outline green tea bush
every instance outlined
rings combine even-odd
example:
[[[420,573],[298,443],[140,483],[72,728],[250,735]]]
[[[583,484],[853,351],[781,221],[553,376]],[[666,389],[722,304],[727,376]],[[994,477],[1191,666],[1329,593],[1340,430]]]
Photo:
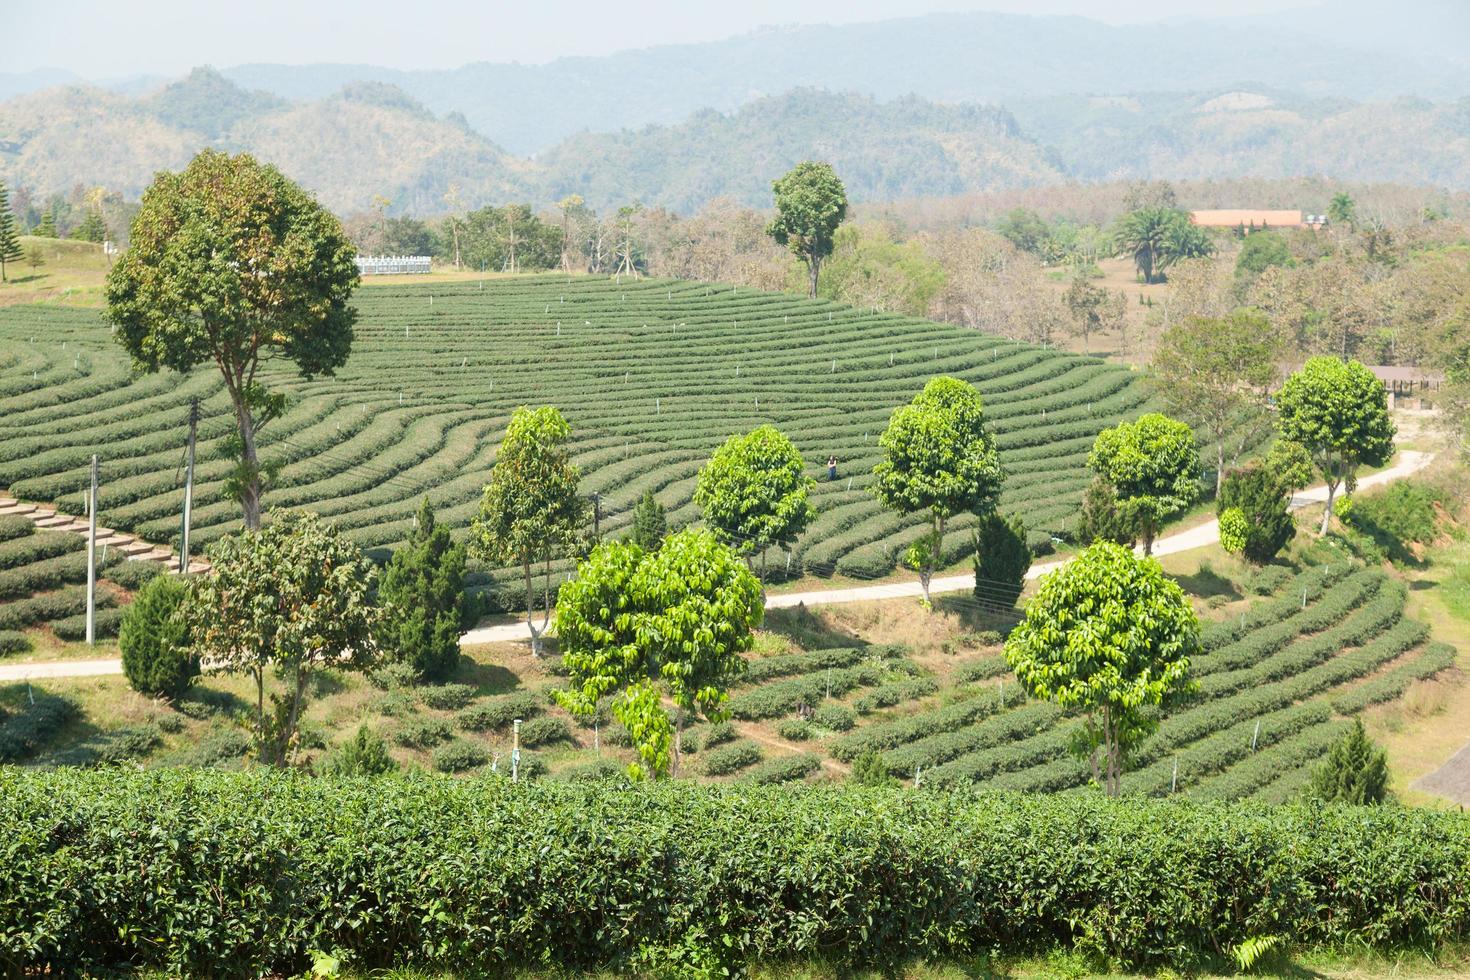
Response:
[[[564,782],[590,782],[594,783],[606,781],[627,783],[628,779],[625,767],[609,759],[596,759],[594,761],[566,767],[552,774],[553,779]]]
[[[417,683],[418,674],[413,666],[402,662],[390,661],[368,672],[367,679],[372,686],[382,691],[390,691],[413,687]]]
[[[431,757],[433,767],[440,772],[457,773],[479,768],[489,761],[489,757],[484,747],[479,743],[464,739],[458,739],[433,750]]]
[[[1418,481],[1395,481],[1375,491],[1353,497],[1351,504],[1340,518],[1345,524],[1364,534],[1393,561],[1400,563],[1413,560],[1413,556],[1407,546],[1412,543],[1427,544],[1438,536],[1441,510],[1449,505],[1448,495],[1438,487]]]
[[[743,740],[734,742],[711,751],[701,758],[701,771],[708,776],[721,776],[730,774],[753,765],[761,760],[761,751],[755,743]]]
[[[542,711],[545,700],[530,691],[518,691],[491,698],[459,711],[455,716],[455,723],[462,729],[469,731],[488,731],[508,728],[516,718],[528,719]]]
[[[735,740],[737,733],[732,725],[727,722],[718,722],[709,726],[702,739],[702,748],[708,749],[718,745],[725,744]]]
[[[477,690],[471,685],[458,683],[420,687],[417,692],[420,699],[424,704],[432,708],[442,710],[456,710],[466,707],[475,696]]]
[[[237,761],[251,750],[251,740],[248,732],[234,725],[217,725],[207,730],[204,736],[188,746],[170,755],[167,761],[171,764],[196,768],[206,768]]]
[[[824,704],[816,709],[811,720],[816,726],[836,732],[843,732],[851,730],[856,722],[856,714],[850,709],[840,704]]]
[[[9,655],[28,652],[32,647],[32,643],[28,636],[19,631],[11,630],[0,630],[0,656]]]
[[[84,612],[51,621],[49,625],[54,635],[59,639],[70,642],[84,641],[86,633],[86,618]],[[110,638],[118,635],[126,608],[98,608],[94,613],[94,635],[98,638]]]
[[[383,740],[374,730],[364,724],[359,726],[354,735],[339,745],[324,758],[320,766],[322,772],[335,776],[374,776],[395,770],[398,766],[391,757]]]
[[[1272,565],[1254,570],[1246,584],[1248,590],[1253,594],[1259,596],[1269,596],[1283,589],[1293,577],[1287,568]]]
[[[28,691],[19,704],[13,705],[11,713],[0,717],[0,763],[24,761],[40,750],[58,734],[63,727],[80,717],[81,712],[76,703],[66,697],[32,689]]]
[[[781,722],[777,728],[777,733],[780,737],[789,741],[805,741],[810,739],[813,734],[810,723],[800,719],[789,719]]]
[[[742,778],[750,783],[767,785],[792,782],[802,780],[821,769],[821,761],[819,756],[804,753],[778,757],[759,763],[748,770]]]
[[[35,531],[35,525],[29,518],[17,515],[0,516],[0,543],[32,535]]]
[[[524,721],[520,730],[521,746],[535,748],[558,742],[573,742],[572,733],[564,720],[543,715]]]
[[[452,735],[449,723],[441,718],[418,717],[410,720],[392,734],[392,739],[395,743],[406,747],[421,748],[428,748],[450,739]]]
[[[398,777],[343,781],[287,772],[0,770],[0,962],[8,971],[66,975],[110,973],[116,965],[177,975],[248,976],[304,973],[312,950],[342,949],[360,971],[397,964],[432,971],[546,970],[636,972],[638,957],[657,949],[691,951],[736,973],[752,962],[804,957],[814,948],[848,966],[1068,947],[1136,969],[1196,964],[1255,935],[1278,934],[1293,945],[1367,946],[1380,950],[1464,941],[1470,923],[1470,816],[1405,808],[1320,807],[922,792],[862,788],[572,784]]]
[[[150,581],[166,572],[165,566],[158,562],[147,560],[127,560],[118,563],[107,570],[106,577],[113,582],[131,591],[138,591]]]

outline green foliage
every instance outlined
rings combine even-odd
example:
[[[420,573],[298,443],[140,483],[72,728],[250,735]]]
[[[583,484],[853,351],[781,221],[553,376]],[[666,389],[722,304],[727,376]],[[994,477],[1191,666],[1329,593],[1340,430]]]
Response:
[[[1138,558],[1120,545],[1100,541],[1088,547],[1076,559],[1044,578],[1036,597],[1027,604],[1024,620],[1013,629],[1005,644],[1006,660],[1029,694],[1084,716],[1084,737],[1078,749],[1088,757],[1095,780],[1115,796],[1126,754],[1158,726],[1157,716],[1144,709],[1169,704],[1190,691],[1190,658],[1200,651],[1198,621],[1182,589],[1150,558]]]
[[[396,691],[414,687],[418,681],[418,673],[410,665],[396,661],[388,661],[367,672],[367,679],[372,686],[382,691]]]
[[[18,261],[23,254],[19,239],[19,232],[9,201],[9,193],[4,183],[0,181],[0,281],[5,281],[7,265]]]
[[[30,638],[20,631],[10,630],[0,630],[0,656],[4,656],[27,652],[33,647]]]
[[[1313,463],[1311,455],[1306,448],[1299,444],[1285,439],[1277,439],[1266,454],[1262,464],[1268,472],[1275,475],[1277,483],[1288,493],[1304,489],[1311,484],[1313,477]]]
[[[477,742],[460,739],[434,749],[431,755],[431,761],[435,770],[447,773],[463,772],[478,768],[490,761],[485,748]]]
[[[1353,198],[1345,191],[1338,191],[1329,202],[1326,215],[1333,224],[1347,226],[1351,228],[1356,226],[1356,204]]]
[[[1395,482],[1373,492],[1345,499],[1338,513],[1344,524],[1367,535],[1395,562],[1403,563],[1414,560],[1407,544],[1429,544],[1439,536],[1443,512],[1451,503],[1449,495],[1439,487],[1417,480]]]
[[[1120,253],[1130,255],[1145,283],[1163,282],[1165,270],[1179,260],[1212,255],[1214,248],[1204,230],[1193,225],[1189,213],[1170,207],[1144,207],[1121,218],[1114,233],[1114,245]]]
[[[870,749],[859,754],[852,762],[849,781],[860,786],[885,788],[899,786],[899,781],[889,773],[888,768],[878,753]]]
[[[449,723],[442,718],[424,717],[416,717],[411,719],[392,734],[393,741],[400,746],[424,749],[449,740],[453,736]]]
[[[1272,560],[1295,536],[1297,526],[1289,511],[1291,489],[1283,485],[1281,472],[1270,469],[1268,465],[1254,464],[1228,474],[1216,502],[1220,518],[1221,540],[1227,551],[1244,555],[1251,562],[1262,565]],[[1226,541],[1227,515],[1230,528],[1230,542]]]
[[[1237,256],[1235,271],[1237,279],[1250,281],[1270,267],[1294,265],[1294,261],[1285,237],[1278,232],[1268,230],[1251,233],[1245,239]]]
[[[533,654],[540,656],[540,634],[550,617],[550,562],[564,553],[585,519],[586,501],[578,494],[579,470],[572,464],[568,445],[571,429],[557,408],[548,406],[535,409],[518,407],[512,417],[471,528],[472,549],[478,557],[491,561],[520,566],[524,578],[528,626],[531,630]],[[543,566],[541,595],[542,625],[539,630],[531,620],[538,601],[531,574],[535,563]]]
[[[251,675],[257,692],[255,727],[261,762],[284,766],[296,749],[295,736],[312,677],[320,670],[364,670],[371,666],[380,617],[370,598],[378,572],[351,540],[310,512],[275,512],[265,529],[244,531],[219,540],[207,550],[214,574],[193,578],[179,614],[193,643],[193,653],[214,670]],[[272,709],[268,716],[265,705],[266,673],[272,669],[284,680],[286,691],[271,694]]]
[[[693,498],[716,537],[741,555],[762,555],[761,577],[764,581],[766,551],[772,547],[790,547],[816,514],[808,498],[815,481],[804,473],[803,459],[791,441],[771,425],[763,425],[742,436],[731,436],[714,454],[698,474]]]
[[[802,753],[773,758],[760,763],[749,769],[742,778],[751,784],[770,785],[800,781],[822,769],[820,757],[812,754]]]
[[[851,730],[856,722],[855,712],[841,704],[829,703],[820,706],[813,712],[812,721],[816,726],[836,732],[843,732]]]
[[[539,714],[543,711],[544,699],[529,691],[518,691],[485,700],[458,712],[455,717],[456,724],[466,731],[499,731],[508,729],[516,718],[527,719]]]
[[[842,227],[835,233],[833,252],[825,264],[825,273],[817,294],[861,308],[878,309],[918,317],[927,315],[932,301],[945,285],[944,268],[917,241],[895,242],[887,227],[882,225],[860,224]]]
[[[462,709],[474,699],[476,690],[472,685],[456,683],[421,687],[417,691],[419,698],[429,707],[440,710],[455,710]]]
[[[704,775],[715,777],[728,775],[758,763],[762,757],[761,749],[753,742],[741,740],[712,750],[702,757],[701,770]]]
[[[1340,802],[1358,805],[1383,803],[1387,797],[1388,774],[1385,751],[1378,748],[1367,735],[1360,719],[1356,719],[1352,728],[1333,744],[1326,758],[1313,774],[1309,791],[1310,795],[1325,802]]]
[[[647,489],[643,494],[634,510],[630,540],[644,551],[655,551],[660,547],[668,532],[667,519],[665,509],[655,498],[652,489]]]
[[[1285,943],[1281,935],[1268,935],[1251,937],[1238,944],[1232,951],[1238,968],[1242,971],[1250,971],[1259,962],[1268,957]]]
[[[1088,544],[1101,540],[1131,546],[1136,539],[1136,533],[1123,518],[1118,506],[1116,490],[1105,476],[1095,475],[1084,494],[1078,518],[1076,536],[1079,543]]]
[[[166,573],[165,567],[157,561],[145,560],[130,560],[116,563],[106,570],[106,578],[125,588],[135,592],[142,590],[150,581]]]
[[[199,658],[192,648],[187,630],[180,611],[188,594],[186,585],[177,578],[165,575],[155,578],[146,585],[123,615],[118,636],[123,671],[133,689],[148,695],[177,698],[188,688],[200,671]]]
[[[28,684],[23,688],[11,687],[8,692],[0,688],[0,694],[24,692],[23,696],[6,705],[11,710],[0,714],[0,763],[21,763],[32,757],[58,735],[65,726],[81,717],[82,713],[76,702],[67,697],[36,689]],[[4,956],[4,948],[0,946],[0,956]]]
[[[805,160],[772,184],[776,214],[767,229],[769,235],[807,265],[809,274],[809,298],[816,298],[820,268],[823,259],[832,254],[836,230],[846,217],[848,202],[842,182],[829,164]]]
[[[981,518],[977,533],[974,596],[986,604],[1008,608],[1014,605],[1022,592],[1031,563],[1032,552],[1028,545],[1025,524],[1018,514],[1006,518],[992,512]]]
[[[1340,484],[1350,492],[1355,488],[1357,468],[1362,465],[1375,466],[1386,464],[1393,455],[1395,428],[1388,414],[1386,389],[1365,366],[1356,361],[1345,362],[1333,357],[1314,357],[1287,379],[1278,397],[1278,428],[1282,438],[1305,448],[1329,487],[1329,495],[1320,531],[1325,533],[1331,519],[1334,496]]]
[[[261,165],[251,157],[204,150],[180,173],[160,172],[145,194],[130,233],[130,246],[109,271],[106,289],[109,318],[136,368],[150,372],[166,367],[182,373],[204,362],[220,368],[236,415],[239,456],[238,482],[247,529],[258,528],[262,482],[255,444],[260,425],[281,414],[280,395],[268,393],[256,376],[262,358],[291,360],[303,376],[330,375],[345,363],[351,347],[356,314],[347,302],[358,281],[353,249],[335,218],[273,166]]]
[[[448,675],[459,662],[459,638],[464,618],[464,594],[465,546],[452,543],[448,528],[436,525],[433,509],[425,496],[417,515],[414,532],[407,543],[396,550],[383,572],[379,594],[384,614],[384,646],[389,655],[411,666],[420,676],[439,680]]]
[[[74,240],[90,242],[96,244],[100,244],[107,239],[107,229],[100,213],[95,209],[89,208],[83,219],[71,232],[69,237]]]
[[[669,536],[659,550],[648,555],[629,542],[609,541],[598,545],[557,593],[557,630],[572,686],[557,697],[573,714],[586,715],[596,712],[603,698],[611,697],[615,716],[627,727],[654,777],[665,774],[674,760],[663,748],[672,742],[673,720],[659,702],[663,691],[683,714],[723,719],[729,683],[746,667],[741,654],[753,646],[753,630],[764,617],[760,586],[738,557],[707,531],[688,529]]]
[[[520,739],[523,746],[531,748],[539,747],[559,742],[568,743],[573,742],[572,734],[564,720],[543,715],[523,722],[520,729]]]
[[[777,727],[777,733],[780,737],[789,741],[805,741],[811,739],[814,733],[810,724],[806,721],[798,719],[788,719],[781,722]]]
[[[1123,423],[1099,433],[1088,459],[1088,466],[1114,487],[1120,521],[1143,538],[1145,554],[1150,554],[1154,537],[1164,521],[1181,513],[1200,498],[1199,460],[1194,434],[1187,425],[1157,413],[1149,413],[1132,422]]]
[[[884,456],[875,468],[871,491],[884,506],[905,515],[927,510],[931,523],[931,539],[918,562],[925,598],[928,602],[928,581],[941,559],[945,522],[964,511],[980,515],[994,511],[1004,474],[994,440],[986,428],[983,400],[973,386],[960,379],[941,376],[931,379],[909,405],[895,409],[878,443]]]
[[[1226,552],[1233,554],[1242,554],[1246,547],[1250,526],[1241,508],[1236,505],[1220,511],[1218,519],[1220,544]]]
[[[396,770],[398,766],[389,755],[385,742],[374,730],[363,724],[358,727],[355,734],[335,748],[323,761],[320,768],[323,774],[339,777],[356,776],[375,776]]]
[[[1198,963],[1268,932],[1300,945],[1437,945],[1462,939],[1470,925],[1461,896],[1470,886],[1470,834],[1464,814],[1414,809],[1271,807],[1144,800],[923,793],[829,787],[616,787],[440,778],[335,780],[290,773],[8,769],[0,773],[0,834],[11,854],[0,868],[0,893],[7,896],[5,967],[64,975],[102,974],[118,963],[179,975],[296,975],[314,948],[351,950],[355,969],[385,965],[497,973],[523,968],[621,972],[642,949],[682,943],[737,968],[756,958],[786,960],[820,947],[846,968],[973,955],[975,950],[1029,953],[1039,937],[1079,937],[1079,948],[1139,971]],[[1211,882],[1207,894],[1170,889],[1181,878]],[[456,915],[437,915],[445,891],[459,895]],[[622,928],[599,928],[613,915]]]

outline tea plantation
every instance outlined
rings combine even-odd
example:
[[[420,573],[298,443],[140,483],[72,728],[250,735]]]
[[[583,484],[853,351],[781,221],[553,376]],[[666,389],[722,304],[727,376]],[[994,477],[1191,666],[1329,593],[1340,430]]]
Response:
[[[694,473],[728,435],[771,421],[795,440],[815,477],[830,453],[839,457],[839,480],[821,480],[815,499],[819,514],[792,556],[791,572],[875,577],[891,570],[895,554],[920,531],[916,523],[883,511],[865,490],[888,415],[938,373],[966,377],[982,391],[1009,475],[1002,503],[1036,530],[1065,531],[1087,480],[1085,455],[1099,429],[1145,411],[1147,395],[1130,370],[940,324],[770,293],[656,279],[627,282],[541,276],[447,285],[362,288],[354,298],[361,315],[352,357],[337,377],[304,381],[277,366],[267,382],[290,395],[290,409],[262,431],[263,460],[280,466],[266,506],[309,507],[348,529],[364,547],[390,547],[406,537],[417,501],[426,493],[450,527],[467,527],[512,408],[524,404],[556,404],[572,424],[583,491],[600,495],[604,532],[622,527],[643,490],[652,489],[678,525],[698,518],[691,501]],[[219,451],[234,422],[215,371],[136,376],[96,311],[31,307],[0,310],[0,484],[17,496],[80,512],[90,453],[100,453],[103,523],[161,543],[177,543],[187,405],[195,397],[203,405],[194,517],[196,548],[239,525],[239,509],[223,492],[230,463]],[[945,545],[956,557],[970,541],[967,521],[957,520]],[[483,572],[473,583],[484,590],[493,584]]]

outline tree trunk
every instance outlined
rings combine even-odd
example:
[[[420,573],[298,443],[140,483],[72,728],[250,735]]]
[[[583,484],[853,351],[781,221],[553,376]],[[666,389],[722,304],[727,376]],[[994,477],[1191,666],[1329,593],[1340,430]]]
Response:
[[[818,256],[813,255],[808,257],[809,277],[809,299],[817,299],[817,290],[821,260]]]
[[[1223,473],[1225,462],[1225,454],[1223,436],[1217,444],[1217,470],[1216,493],[1216,500],[1219,500],[1223,487]]]
[[[541,654],[540,634],[533,622],[534,598],[534,588],[532,580],[531,563],[530,557],[526,556],[523,560],[523,568],[526,592],[526,621],[531,637],[531,645],[533,657],[539,658]]]
[[[257,708],[256,731],[259,740],[258,751],[261,763],[267,763],[266,753],[268,749],[263,737],[264,731],[263,694],[264,680],[263,676],[264,668],[259,666],[253,673],[257,689]]]
[[[1330,479],[1327,483],[1328,494],[1323,517],[1319,531],[1319,535],[1324,535],[1328,532],[1329,525],[1333,512],[1333,506],[1337,488],[1339,484],[1338,479]]]
[[[244,393],[231,390],[231,395],[234,400],[242,448],[241,463],[244,476],[241,489],[241,503],[245,528],[249,530],[260,529],[261,485],[255,437],[254,420],[246,403]]]
[[[1155,524],[1151,521],[1146,521],[1142,526],[1141,531],[1143,539],[1143,553],[1145,557],[1152,556],[1152,548],[1157,531]]]

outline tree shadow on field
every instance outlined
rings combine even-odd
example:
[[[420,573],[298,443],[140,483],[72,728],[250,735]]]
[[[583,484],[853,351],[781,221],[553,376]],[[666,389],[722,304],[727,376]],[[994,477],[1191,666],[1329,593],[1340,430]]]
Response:
[[[1005,637],[1024,615],[1014,604],[1008,607],[996,602],[981,600],[964,593],[937,595],[931,601],[935,611],[955,616],[965,630],[970,632],[995,631]]]
[[[770,609],[766,610],[763,628],[769,632],[785,637],[798,647],[805,650],[858,647],[867,645],[867,641],[852,633],[836,626],[815,613],[803,603],[793,607]]]
[[[491,695],[509,692],[522,686],[522,680],[515,672],[499,664],[483,663],[461,654],[458,665],[453,672],[450,681],[467,684],[476,688],[479,695]]]
[[[1222,596],[1233,602],[1243,597],[1236,583],[1215,571],[1209,564],[1202,563],[1198,571],[1191,575],[1177,576],[1176,580],[1185,591],[1204,599],[1216,596]]]

